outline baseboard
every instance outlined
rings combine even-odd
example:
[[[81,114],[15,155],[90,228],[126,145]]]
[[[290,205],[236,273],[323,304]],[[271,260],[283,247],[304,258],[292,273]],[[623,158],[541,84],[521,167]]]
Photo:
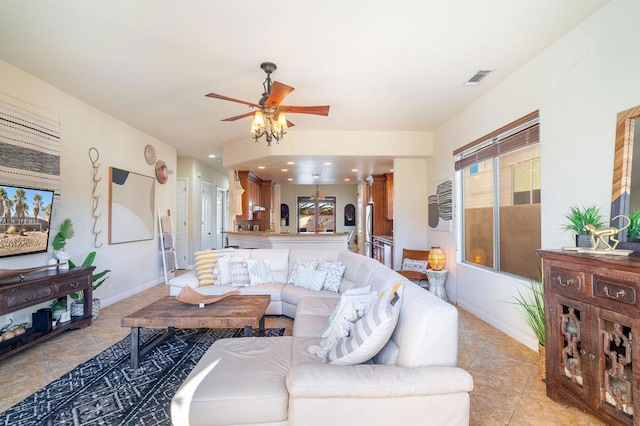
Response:
[[[132,296],[138,293],[153,287],[159,284],[164,284],[164,278],[160,278],[155,280],[150,281],[129,290],[107,298],[100,298],[100,306],[104,307],[120,301]]]

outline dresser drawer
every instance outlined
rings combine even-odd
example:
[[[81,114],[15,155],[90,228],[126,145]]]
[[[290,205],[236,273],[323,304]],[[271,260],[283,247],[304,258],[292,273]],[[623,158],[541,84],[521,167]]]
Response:
[[[4,296],[4,303],[5,311],[12,311],[40,303],[49,301],[55,297],[51,286],[45,286],[47,287],[36,288],[29,290],[21,291],[10,294]]]
[[[627,284],[623,282],[615,281],[604,277],[593,275],[593,296],[596,298],[600,298],[611,301],[621,302],[626,304],[635,305],[637,301],[636,286],[632,283]]]
[[[550,284],[552,288],[556,288],[562,290],[567,290],[579,293],[585,293],[585,272],[555,267],[550,267]]]

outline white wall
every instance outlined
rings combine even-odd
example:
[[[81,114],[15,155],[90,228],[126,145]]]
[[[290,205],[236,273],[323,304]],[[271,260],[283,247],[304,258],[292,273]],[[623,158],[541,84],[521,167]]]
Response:
[[[185,178],[188,182],[187,211],[187,215],[188,221],[187,226],[188,244],[187,263],[188,267],[194,266],[194,260],[193,253],[202,250],[202,181],[207,182],[211,184],[210,189],[210,196],[212,201],[213,229],[217,229],[218,225],[216,222],[216,191],[218,187],[229,190],[229,178],[226,171],[218,168],[211,167],[200,161],[189,157],[179,157],[177,160],[177,177]]]
[[[570,235],[562,232],[560,225],[570,205],[597,205],[605,215],[609,214],[616,116],[617,112],[640,104],[640,59],[636,56],[633,42],[640,39],[640,27],[636,24],[640,13],[640,2],[632,0],[614,0],[547,49],[479,100],[462,111],[438,129],[435,134],[434,156],[428,160],[430,181],[454,176],[452,151],[536,109],[540,110],[542,179],[542,248],[557,248],[571,244]],[[448,263],[451,274],[447,286],[449,292],[456,286],[458,304],[531,347],[536,347],[536,343],[522,319],[518,308],[510,303],[520,285],[514,277],[498,274],[467,265]],[[429,238],[431,245],[443,245],[450,252],[455,245],[455,235],[431,232]]]
[[[0,60],[0,100],[44,116],[59,118],[61,125],[61,177],[60,185],[61,199],[53,219],[52,238],[60,221],[68,217],[74,222],[75,236],[69,240],[66,247],[75,263],[80,263],[89,252],[95,250],[97,254],[95,263],[97,270],[110,269],[109,280],[94,293],[106,305],[122,299],[163,281],[162,267],[158,249],[157,232],[157,217],[154,221],[154,240],[108,245],[108,215],[109,167],[115,167],[154,177],[154,167],[147,164],[144,158],[144,148],[146,144],[154,145],[159,160],[164,160],[170,170],[176,170],[176,149],[120,121]],[[96,228],[102,230],[98,242],[103,244],[101,248],[94,249],[92,209],[92,165],[88,156],[89,147],[94,147],[100,152],[98,177],[102,179],[96,191],[101,195],[98,211],[101,215]],[[163,211],[175,209],[175,173],[165,185],[155,183],[155,207]],[[51,256],[51,247],[48,253],[0,259],[0,269],[22,268],[45,265]],[[18,321],[30,320],[30,316],[21,312],[24,318],[13,317]],[[0,317],[0,324],[4,324],[4,319]]]

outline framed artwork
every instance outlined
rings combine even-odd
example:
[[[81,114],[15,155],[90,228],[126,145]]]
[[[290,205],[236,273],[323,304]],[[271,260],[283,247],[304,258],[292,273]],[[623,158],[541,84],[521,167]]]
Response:
[[[109,244],[115,244],[154,239],[154,216],[155,178],[116,168],[109,167]]]
[[[352,204],[347,204],[344,208],[344,226],[355,226],[355,216],[356,210],[354,205]]]
[[[430,230],[452,232],[452,179],[447,179],[442,181],[434,182],[428,184],[428,226]]]

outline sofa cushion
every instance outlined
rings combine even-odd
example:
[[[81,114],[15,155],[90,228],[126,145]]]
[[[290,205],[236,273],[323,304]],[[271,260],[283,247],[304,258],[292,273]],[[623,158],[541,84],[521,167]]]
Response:
[[[314,260],[299,260],[295,262],[295,263],[288,280],[288,284],[295,284],[298,272],[304,270],[314,270],[317,268],[318,262]]]
[[[293,285],[315,291],[319,291],[322,290],[325,280],[327,276],[327,271],[322,271],[303,269],[297,271],[295,279]]]
[[[273,278],[271,273],[270,264],[269,260],[256,259],[247,259],[247,267],[249,275],[250,282],[251,286],[268,283],[273,283]]]
[[[231,286],[236,287],[245,287],[250,285],[251,283],[246,259],[236,257],[232,257],[229,262],[230,267],[231,271]]]
[[[289,249],[254,249],[249,251],[250,258],[252,259],[269,261],[271,273],[274,282],[280,282],[284,283],[287,282],[289,274]]]
[[[320,271],[326,271],[327,273],[325,280],[323,284],[323,289],[331,291],[338,292],[339,291],[343,276],[345,272],[346,268],[340,261],[333,261],[329,262],[321,261],[318,265],[317,269]]]
[[[373,292],[369,292],[367,288],[351,290],[342,295],[339,302],[328,320],[326,327],[322,335],[322,340],[318,346],[311,346],[308,351],[322,358],[343,338],[349,335],[353,327],[353,323],[365,315],[367,311],[377,298],[377,293]]]
[[[203,286],[214,285],[217,279],[217,278],[214,274],[214,268],[219,257],[231,254],[230,250],[205,250],[203,251],[194,252],[195,266],[196,272],[199,282],[199,286]]]
[[[366,314],[355,323],[351,331],[350,335],[340,340],[336,346],[327,354],[326,361],[338,365],[354,365],[363,363],[374,357],[387,343],[397,324],[401,303],[403,284],[397,283],[393,287],[383,290]]]
[[[179,411],[182,405],[188,403],[186,394],[192,381],[197,380],[199,373],[206,372],[208,366],[211,369],[194,390],[190,402],[188,424],[209,426],[239,424],[256,424],[285,421],[288,416],[287,410],[289,397],[285,381],[291,367],[292,347],[292,337],[273,337],[219,339],[206,352],[191,372],[172,401],[172,412]]]

